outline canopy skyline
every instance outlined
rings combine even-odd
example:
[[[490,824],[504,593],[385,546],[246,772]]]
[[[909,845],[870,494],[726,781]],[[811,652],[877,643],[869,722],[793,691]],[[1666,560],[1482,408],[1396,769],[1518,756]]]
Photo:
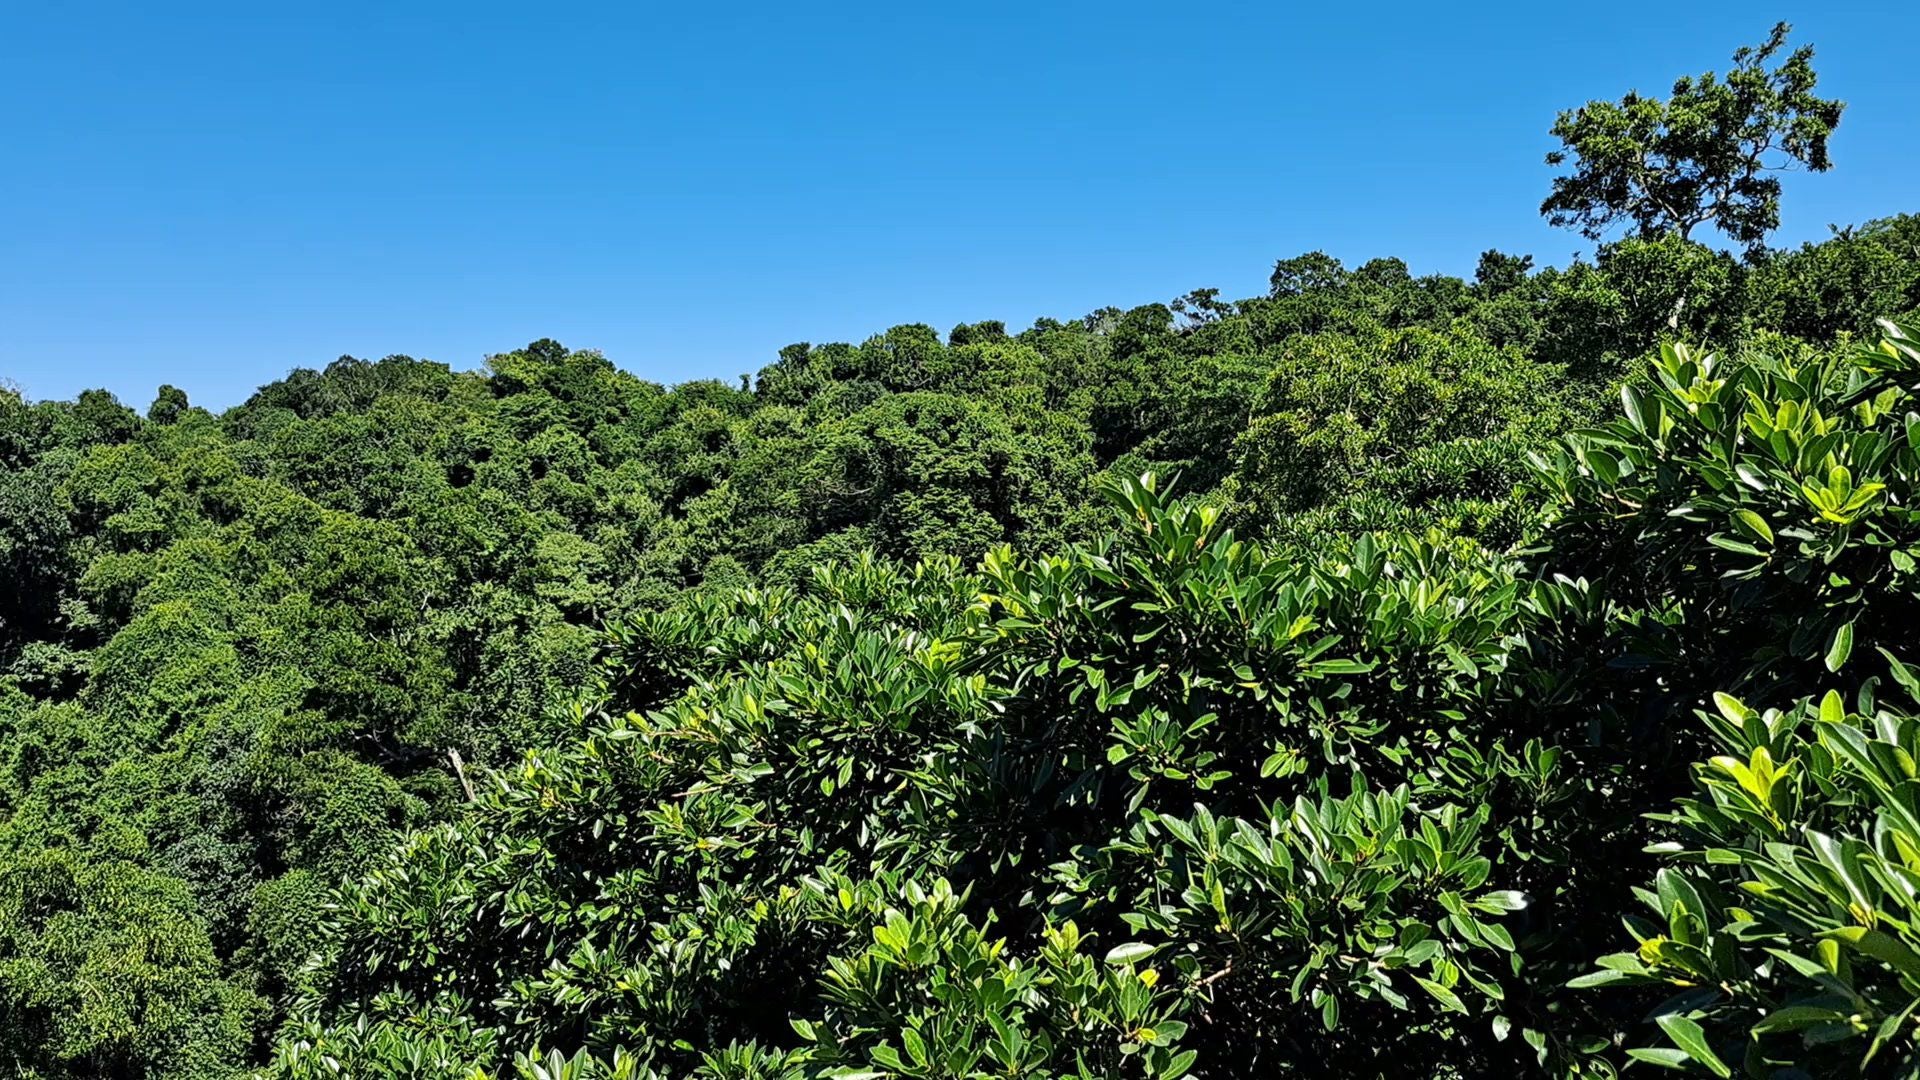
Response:
[[[16,158],[0,185],[0,218],[14,254],[0,277],[0,375],[39,400],[102,385],[139,408],[167,381],[210,408],[228,407],[292,368],[400,352],[465,367],[540,336],[602,350],[620,366],[662,383],[752,373],[792,341],[860,340],[895,324],[1076,317],[1103,305],[1153,302],[1209,286],[1232,298],[1261,292],[1272,261],[1319,248],[1351,263],[1391,253],[1420,273],[1470,274],[1479,252],[1494,247],[1558,265],[1592,246],[1537,215],[1553,171],[1541,161],[1557,110],[1634,89],[1664,94],[1675,71],[1725,70],[1729,54],[1783,17],[1817,50],[1822,90],[1849,102],[1829,174],[1788,176],[1779,246],[1898,211],[1919,126],[1920,81],[1901,52],[1920,16],[1883,3],[1784,13],[1709,3],[1678,12],[1643,3],[1598,28],[1571,12],[1486,9],[1466,18],[1428,12],[1228,10],[1209,23],[1172,23],[1146,7],[907,13],[862,5],[829,18],[758,6],[678,22],[614,10],[539,24],[504,6],[330,12],[326,19],[213,5],[191,19],[134,9],[20,12],[0,52],[14,108],[3,123]]]

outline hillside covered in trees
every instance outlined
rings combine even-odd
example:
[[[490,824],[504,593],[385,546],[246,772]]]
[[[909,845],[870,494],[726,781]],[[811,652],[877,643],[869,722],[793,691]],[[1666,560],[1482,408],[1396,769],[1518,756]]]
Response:
[[[1786,51],[1783,28],[1725,74],[1564,114],[1548,214],[1601,240],[1593,258],[1554,268],[1488,250],[1471,280],[1311,253],[1281,260],[1245,300],[1206,287],[1164,303],[1032,325],[897,326],[858,344],[791,345],[749,380],[661,386],[544,339],[467,371],[401,356],[297,370],[216,416],[167,385],[142,413],[99,391],[56,402],[0,392],[0,1065],[29,1077],[1103,1077],[1361,1076],[1612,1075],[1630,1060],[1716,1076],[1920,1070],[1920,570],[1920,216],[1869,221],[1796,249],[1774,249],[1780,162],[1822,171],[1841,106],[1816,97],[1809,50]]]

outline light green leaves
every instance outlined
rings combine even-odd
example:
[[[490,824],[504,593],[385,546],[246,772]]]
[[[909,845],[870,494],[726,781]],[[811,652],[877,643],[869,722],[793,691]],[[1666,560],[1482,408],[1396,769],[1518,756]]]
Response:
[[[1839,672],[1852,654],[1854,639],[1853,623],[1849,621],[1841,624],[1834,632],[1828,649],[1824,658],[1825,665],[1830,672]]]
[[[1660,1028],[1694,1061],[1708,1068],[1717,1076],[1724,1077],[1730,1076],[1730,1069],[1708,1045],[1703,1031],[1699,1025],[1692,1020],[1677,1014],[1665,1014],[1656,1018]]]
[[[1160,948],[1144,942],[1130,942],[1112,948],[1105,956],[1106,963],[1114,965],[1129,965],[1150,957]]]
[[[1683,839],[1658,846],[1672,862],[1642,896],[1655,918],[1628,920],[1639,949],[1601,959],[1601,970],[1574,980],[1574,988],[1632,985],[1664,986],[1677,994],[1658,1021],[1674,1045],[1630,1049],[1636,1061],[1728,1074],[1718,1051],[1737,1039],[1771,1055],[1851,1070],[1895,1045],[1906,1055],[1917,1049],[1902,1019],[1920,1007],[1920,946],[1910,929],[1920,922],[1920,822],[1912,794],[1920,777],[1920,714],[1877,701],[1872,716],[1852,713],[1838,690],[1761,717],[1728,694],[1717,694],[1710,729],[1725,751],[1696,772],[1696,796],[1681,801],[1668,821]],[[1907,669],[1888,657],[1897,676]]]

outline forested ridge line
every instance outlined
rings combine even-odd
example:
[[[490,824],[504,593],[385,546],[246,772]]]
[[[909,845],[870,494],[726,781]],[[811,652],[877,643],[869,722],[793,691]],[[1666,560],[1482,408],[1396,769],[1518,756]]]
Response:
[[[1548,215],[1605,240],[1567,267],[1488,250],[1471,280],[1310,253],[1278,261],[1258,295],[1226,301],[1219,290],[1031,325],[897,326],[857,344],[791,345],[749,379],[663,386],[547,339],[465,370],[401,356],[297,370],[216,416],[167,385],[141,413],[99,390],[52,402],[0,390],[0,994],[0,1059],[22,1076],[806,1077],[1379,1075],[1612,1074],[1626,1061],[1765,1076],[1916,1067],[1920,913],[1915,528],[1920,216],[1884,217],[1791,250],[1766,246],[1780,209],[1766,154],[1820,171],[1841,107],[1814,96],[1809,51],[1786,52],[1783,28],[1725,75],[1566,113]]]

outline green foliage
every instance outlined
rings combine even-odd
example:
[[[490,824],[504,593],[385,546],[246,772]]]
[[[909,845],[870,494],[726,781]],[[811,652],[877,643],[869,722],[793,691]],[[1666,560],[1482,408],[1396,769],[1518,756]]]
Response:
[[[28,1075],[154,1076],[169,1077],[237,1075],[265,1001],[219,978],[219,962],[185,884],[123,860],[83,861],[61,851],[0,857],[0,1051]]]
[[[1902,425],[1914,350],[1898,330],[1874,351],[1747,353],[1728,361],[1673,345],[1621,396],[1622,419],[1578,432],[1540,464],[1557,508],[1522,562],[1443,535],[1372,534],[1275,551],[1233,537],[1216,504],[1169,499],[1151,477],[1104,487],[1129,524],[1121,535],[1039,559],[996,548],[971,575],[948,559],[908,568],[869,557],[818,571],[808,587],[711,591],[619,625],[598,691],[572,714],[585,734],[496,773],[454,822],[422,832],[342,896],[275,1067],[299,1076],[351,1045],[390,1055],[446,1052],[458,1071],[554,1068],[722,1075],[1376,1075],[1414,1054],[1443,1076],[1534,1068],[1606,1076],[1640,1006],[1592,995],[1596,983],[1670,981],[1666,945],[1610,961],[1604,977],[1582,977],[1614,918],[1679,887],[1667,869],[1653,891],[1631,888],[1649,838],[1636,815],[1660,806],[1704,746],[1689,728],[1644,722],[1719,687],[1771,695],[1856,670],[1856,648],[1903,643],[1905,519],[1885,491],[1912,489]],[[1662,1042],[1628,1056],[1671,1064],[1741,1061],[1727,1031],[1754,1009],[1733,985],[1656,1011]],[[1705,767],[1722,801],[1790,770],[1779,722],[1718,732],[1770,741]],[[1781,816],[1766,840],[1720,839],[1747,866],[1783,860]],[[1694,944],[1752,904],[1676,922],[1664,940]],[[1681,805],[1691,828],[1754,829],[1753,821]],[[1854,824],[1860,843],[1900,855],[1891,833]],[[1863,479],[1835,494],[1832,467],[1844,459]],[[1874,1023],[1908,1006],[1884,990]],[[1776,1005],[1803,991],[1765,984]]]
[[[1723,693],[1701,717],[1712,734],[1716,755],[1695,767],[1695,793],[1660,818],[1676,836],[1655,846],[1670,863],[1640,895],[1646,909],[1627,921],[1638,948],[1601,958],[1601,970],[1575,981],[1581,986],[1644,985],[1666,988],[1673,995],[1652,1010],[1668,1039],[1629,1052],[1637,1058],[1728,1075],[1731,1066],[1759,1076],[1790,1068],[1804,1075],[1846,1075],[1876,1067],[1881,1075],[1910,1075],[1920,1060],[1912,1018],[1920,1006],[1920,919],[1914,886],[1920,829],[1912,762],[1920,729],[1910,707],[1879,701],[1869,684],[1851,710],[1838,692],[1762,713]],[[1920,675],[1887,658],[1904,697],[1920,689]]]
[[[660,387],[546,339],[465,372],[400,356],[299,370],[217,417],[163,385],[144,418],[99,391],[37,404],[0,390],[0,676],[0,1066],[27,1076],[597,1078],[1038,1077],[1613,1075],[1628,1063],[1799,1076],[1913,1068],[1911,922],[1910,708],[1883,703],[1882,656],[1915,657],[1915,336],[1872,320],[1920,309],[1915,218],[1893,217],[1787,252],[1758,246],[1777,215],[1774,158],[1820,167],[1839,106],[1816,98],[1806,49],[1780,60],[1784,29],[1729,74],[1562,118],[1578,168],[1555,192],[1570,223],[1640,229],[1563,268],[1487,251],[1472,281],[1314,253],[1277,262],[1264,295],[1229,301],[1215,288],[1065,321],[898,326],[856,344],[791,345],[754,377]],[[1742,259],[1688,239],[1704,223],[1750,246]]]
[[[1250,420],[1239,437],[1240,465],[1228,492],[1246,503],[1243,513],[1255,521],[1320,509],[1303,524],[1315,535],[1344,520],[1375,528],[1439,521],[1458,531],[1510,542],[1518,537],[1517,509],[1506,504],[1528,480],[1524,452],[1566,427],[1571,410],[1564,401],[1565,373],[1528,359],[1516,348],[1495,348],[1461,323],[1444,329],[1375,330],[1359,335],[1316,334],[1291,340],[1252,403]]]
[[[1460,753],[1461,724],[1478,724],[1513,649],[1520,583],[1493,557],[1411,540],[1306,564],[1233,540],[1212,510],[1169,502],[1149,484],[1122,483],[1111,493],[1137,523],[1126,543],[1032,562],[998,550],[975,579],[937,561],[911,572],[873,560],[819,573],[810,591],[754,590],[643,618],[621,630],[605,693],[644,711],[588,708],[585,738],[500,773],[460,822],[423,833],[343,898],[326,972],[301,1010],[301,1050],[287,1072],[368,1025],[394,1032],[422,1010],[507,1036],[476,1068],[505,1068],[508,1048],[537,1045],[612,1054],[675,1073],[735,1037],[811,1064],[913,1075],[1181,1075],[1195,1060],[1173,1046],[1202,1016],[1217,1059],[1287,1069],[1294,1048],[1376,1065],[1382,1048],[1356,1035],[1388,1016],[1437,1046],[1459,1040],[1470,1017],[1497,1015],[1517,956],[1506,918],[1526,901],[1488,883],[1496,864],[1529,849],[1525,838],[1488,829],[1486,799],[1509,783],[1550,784],[1553,769],[1538,747]],[[1103,942],[1104,963],[1079,951],[1087,937]]]
[[[1638,951],[1611,955],[1573,986],[1648,985],[1676,992],[1650,1012],[1665,1038],[1629,1052],[1636,1059],[1717,1073],[1832,1075],[1875,1068],[1907,1076],[1920,1060],[1908,1023],[1919,992],[1904,968],[1915,839],[1906,745],[1914,723],[1904,710],[1878,702],[1877,649],[1909,698],[1920,680],[1893,656],[1914,647],[1914,547],[1920,536],[1907,505],[1920,459],[1911,436],[1919,352],[1909,331],[1891,324],[1877,347],[1820,355],[1797,349],[1724,358],[1674,346],[1661,350],[1652,385],[1622,387],[1622,420],[1570,436],[1551,468],[1568,508],[1555,537],[1566,557],[1607,580],[1623,659],[1643,673],[1642,710],[1676,711],[1713,693],[1705,747],[1685,737],[1696,794],[1657,818],[1678,836],[1648,848],[1674,862],[1636,893],[1646,909],[1627,918]],[[1742,703],[1756,698],[1782,704],[1759,710]]]
[[[1780,22],[1763,45],[1738,49],[1724,80],[1710,72],[1678,79],[1668,100],[1630,93],[1617,102],[1596,101],[1560,115],[1551,132],[1564,146],[1546,156],[1549,165],[1575,162],[1572,174],[1558,177],[1540,210],[1556,225],[1574,226],[1591,239],[1600,239],[1616,222],[1627,221],[1646,239],[1673,233],[1685,239],[1696,226],[1712,225],[1735,242],[1756,250],[1779,223],[1780,181],[1769,173],[1792,165],[1823,172],[1832,166],[1826,145],[1844,110],[1843,102],[1816,97],[1811,46],[1801,46],[1770,69],[1767,65],[1784,49],[1789,26]]]
[[[1920,240],[1920,218],[1904,215],[1841,231],[1825,242],[1771,255],[1756,268],[1746,290],[1745,304],[1750,321],[1794,338],[1819,342],[1841,334],[1871,336],[1876,318],[1920,313]]]
[[[484,379],[390,361],[295,378],[221,420],[191,412],[128,432],[110,409],[20,412],[19,477],[38,468],[52,517],[39,550],[64,595],[12,663],[0,853],[145,880],[189,916],[193,977],[152,976],[114,1014],[87,1010],[36,974],[19,1058],[50,1074],[246,1060],[264,1017],[282,1028],[276,1070],[604,1075],[1022,1070],[1031,1075],[1382,1069],[1415,1052],[1462,1076],[1505,1067],[1596,1071],[1619,1010],[1562,985],[1598,952],[1590,909],[1627,911],[1643,838],[1623,807],[1659,807],[1699,745],[1680,728],[1648,742],[1646,717],[1681,717],[1696,691],[1801,692],[1868,645],[1900,647],[1904,454],[1905,338],[1861,361],[1759,335],[1724,361],[1679,344],[1625,391],[1626,416],[1552,448],[1551,435],[1592,410],[1607,360],[1574,379],[1526,351],[1553,336],[1576,278],[1611,296],[1607,348],[1623,350],[1667,311],[1718,313],[1748,280],[1681,241],[1628,242],[1565,276],[1499,261],[1457,295],[1383,262],[1328,272],[1273,299],[1314,296],[1349,327],[1262,343],[1271,309],[1194,294],[1179,306],[942,345],[915,330],[862,347],[791,350],[763,378],[765,396],[820,364],[853,373],[782,405],[709,383],[662,392],[547,344],[495,359]],[[1103,538],[1091,502],[1104,440],[1219,485],[1186,502],[1109,469],[1098,485],[1130,526]],[[1494,346],[1456,304],[1506,304],[1536,328]],[[202,1017],[202,1034],[131,1043],[121,1015]],[[44,965],[104,963],[134,938],[66,939]],[[952,986],[900,972],[973,972]],[[976,575],[950,555],[989,549]],[[1069,363],[1101,389],[1062,384]]]
[[[1759,353],[1731,359],[1678,346],[1664,346],[1653,368],[1655,382],[1621,387],[1622,418],[1575,434],[1551,456],[1549,474],[1567,510],[1555,542],[1581,573],[1606,579],[1621,602],[1661,615],[1637,629],[1631,654],[1679,686],[1701,686],[1717,678],[1788,695],[1811,692],[1826,672],[1841,670],[1853,643],[1898,647],[1916,618],[1913,546],[1920,538],[1903,494],[1913,489],[1920,462],[1909,436],[1920,349],[1906,332],[1892,326],[1881,345],[1849,354]]]

